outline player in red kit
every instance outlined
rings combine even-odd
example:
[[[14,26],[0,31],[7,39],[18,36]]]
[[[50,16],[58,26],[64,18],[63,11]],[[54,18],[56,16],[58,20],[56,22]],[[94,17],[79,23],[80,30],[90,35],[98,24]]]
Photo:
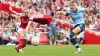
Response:
[[[28,33],[28,29],[31,23],[32,23],[31,19],[33,19],[29,17],[29,11],[27,10],[23,10],[23,13],[21,14],[14,11],[13,11],[11,6],[9,7],[10,11],[11,11],[18,16],[21,16],[19,18],[21,19],[19,19],[21,23],[19,28],[18,29],[19,39],[19,43],[17,47],[14,48],[18,51],[16,52],[23,53],[22,48],[24,48],[26,45],[28,41],[24,38],[26,37],[25,34],[27,31]]]

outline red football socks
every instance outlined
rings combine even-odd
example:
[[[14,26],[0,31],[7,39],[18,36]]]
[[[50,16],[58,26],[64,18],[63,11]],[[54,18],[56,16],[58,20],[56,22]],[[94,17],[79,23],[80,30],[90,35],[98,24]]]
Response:
[[[22,49],[23,43],[23,41],[25,40],[21,39],[20,38],[18,48],[21,49]]]

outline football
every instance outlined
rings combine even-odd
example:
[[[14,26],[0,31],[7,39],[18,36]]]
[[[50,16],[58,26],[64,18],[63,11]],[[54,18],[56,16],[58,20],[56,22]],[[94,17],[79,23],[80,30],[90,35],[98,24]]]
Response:
[[[38,40],[33,40],[32,43],[33,46],[37,46],[39,44]]]

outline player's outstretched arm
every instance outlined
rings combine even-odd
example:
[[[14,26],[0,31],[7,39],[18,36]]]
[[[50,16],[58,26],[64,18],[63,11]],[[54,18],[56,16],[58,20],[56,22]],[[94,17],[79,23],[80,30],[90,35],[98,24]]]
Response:
[[[28,30],[32,22],[33,21],[29,21],[27,26],[25,30],[26,30],[27,33],[28,31]]]
[[[68,13],[64,11],[58,11],[57,14],[61,14],[66,15]]]

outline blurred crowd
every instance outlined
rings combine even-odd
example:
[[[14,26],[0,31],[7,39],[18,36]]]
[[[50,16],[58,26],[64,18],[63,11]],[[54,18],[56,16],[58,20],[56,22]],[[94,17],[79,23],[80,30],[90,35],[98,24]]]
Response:
[[[19,8],[28,9],[30,10],[30,12],[38,13],[43,14],[43,15],[48,14],[52,16],[52,18],[56,18],[56,21],[60,21],[60,23],[65,24],[73,25],[73,24],[72,20],[70,16],[66,16],[61,14],[56,13],[59,11],[65,11],[69,9],[68,7],[70,3],[70,2],[75,1],[77,5],[85,8],[89,8],[89,12],[85,12],[84,14],[84,18],[86,23],[86,29],[91,29],[89,30],[95,29],[100,30],[100,0],[1,0],[1,3],[6,3],[12,5],[10,6],[15,6]],[[8,28],[13,29],[17,28],[20,24],[18,20],[17,16],[13,15],[3,11],[0,11],[0,28]],[[70,31],[69,28],[65,28],[63,29],[61,25],[58,27],[59,32],[62,32],[67,31],[67,35],[68,35]],[[43,26],[41,24],[35,23],[36,26],[37,24],[36,28],[39,24],[39,28],[43,28]],[[45,26],[44,24],[44,28],[48,28],[46,24]],[[45,31],[49,31],[47,30],[45,29]],[[59,34],[58,35],[59,37]]]

